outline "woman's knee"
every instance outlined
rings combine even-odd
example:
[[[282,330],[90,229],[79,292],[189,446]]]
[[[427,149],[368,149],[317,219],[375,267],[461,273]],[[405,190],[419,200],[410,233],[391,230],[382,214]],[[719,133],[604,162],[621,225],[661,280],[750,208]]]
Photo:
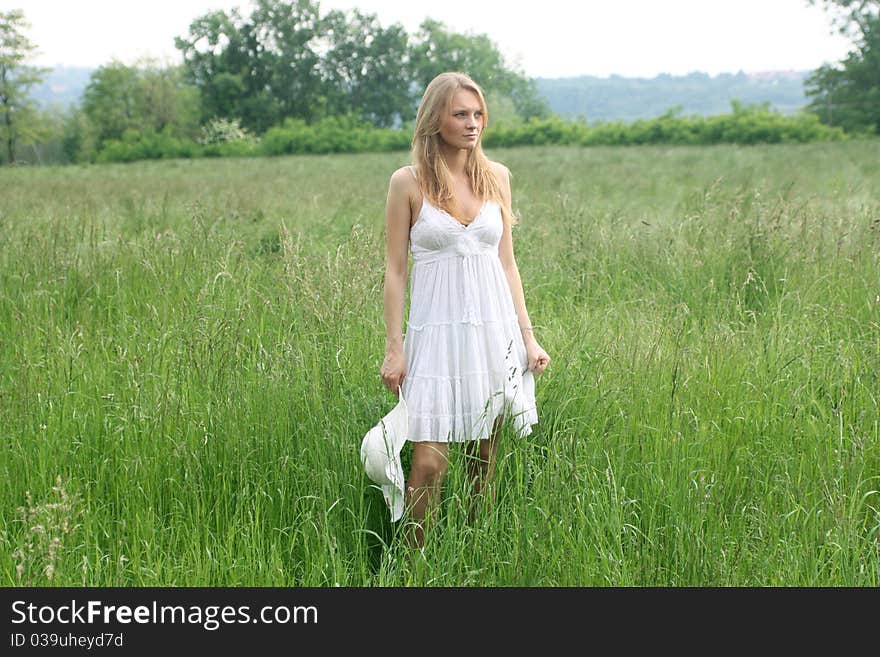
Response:
[[[410,478],[415,481],[420,485],[432,485],[440,482],[445,474],[448,463],[447,451],[445,446],[442,448],[434,448],[428,447],[416,448],[413,453]]]

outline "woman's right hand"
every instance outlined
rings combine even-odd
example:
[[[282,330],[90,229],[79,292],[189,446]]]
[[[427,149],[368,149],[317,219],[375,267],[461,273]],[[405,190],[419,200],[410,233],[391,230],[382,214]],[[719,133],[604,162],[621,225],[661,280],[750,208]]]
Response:
[[[393,348],[386,351],[386,355],[381,368],[381,375],[382,381],[386,388],[395,395],[399,397],[399,386],[401,385],[406,374],[406,366],[405,357],[402,348]]]

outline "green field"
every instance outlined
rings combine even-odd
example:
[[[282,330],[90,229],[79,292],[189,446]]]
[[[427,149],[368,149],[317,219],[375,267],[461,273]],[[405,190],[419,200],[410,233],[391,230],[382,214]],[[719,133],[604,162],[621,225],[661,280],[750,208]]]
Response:
[[[554,360],[536,385],[540,423],[530,437],[518,442],[507,426],[499,452],[498,499],[468,520],[469,497],[462,449],[453,449],[443,500],[422,554],[410,552],[358,461],[361,437],[396,401],[381,385],[384,198],[390,173],[408,160],[405,153],[154,162],[86,167],[0,169],[0,584],[123,586],[620,585],[880,585],[880,149],[876,140],[846,143],[743,147],[523,148],[492,152],[513,171],[514,206],[522,218],[513,239],[536,336]]]

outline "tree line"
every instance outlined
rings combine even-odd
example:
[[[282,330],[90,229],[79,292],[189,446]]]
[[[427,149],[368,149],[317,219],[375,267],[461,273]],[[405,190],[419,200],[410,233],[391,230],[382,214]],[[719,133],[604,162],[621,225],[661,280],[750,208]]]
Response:
[[[791,116],[789,126],[765,107],[749,112],[749,131],[737,136],[729,126],[745,126],[741,116],[719,131],[695,120],[667,113],[660,124],[607,127],[587,134],[582,121],[563,129],[536,90],[535,82],[508,64],[489,36],[455,33],[439,22],[427,18],[412,35],[397,23],[385,28],[374,15],[355,10],[322,12],[313,0],[257,0],[247,17],[238,10],[208,12],[192,21],[187,34],[174,39],[184,63],[168,67],[146,59],[130,66],[115,60],[94,70],[80,102],[63,112],[39,111],[27,93],[48,71],[24,64],[37,47],[22,35],[27,24],[20,9],[0,14],[0,161],[16,162],[21,145],[30,144],[38,161],[77,162],[163,157],[405,148],[422,89],[439,71],[460,69],[471,74],[487,90],[494,124],[503,128],[495,140],[500,144],[541,143],[716,143],[720,140],[749,143],[761,134],[767,142],[837,137],[837,131],[817,130],[812,120]],[[853,37],[856,48],[840,66],[819,68],[808,81],[809,109],[817,121],[850,131],[876,133],[880,127],[880,0],[821,0],[843,32]],[[547,135],[569,135],[555,142]]]
[[[652,119],[641,119],[628,123],[621,121],[597,122],[591,125],[580,121],[568,121],[557,116],[495,126],[485,134],[484,143],[487,147],[510,147],[530,145],[617,146],[656,144],[686,145],[784,143],[843,140],[847,137],[841,128],[823,125],[815,114],[804,113],[794,116],[786,116],[760,105],[742,106],[734,101],[731,113],[707,117],[700,116],[682,117],[672,111]],[[110,141],[97,157],[100,162],[126,162],[146,159],[334,153],[401,151],[410,147],[411,131],[407,129],[384,128],[346,116],[330,116],[311,123],[298,119],[286,119],[282,126],[271,127],[259,140],[246,138],[236,123],[217,121],[211,124],[219,132],[240,133],[232,138],[197,142],[176,139],[166,134],[129,132],[120,140]]]
[[[806,80],[806,95],[812,99],[807,109],[816,114],[827,124],[841,126],[850,131],[880,134],[880,0],[809,0],[810,4],[821,4],[832,17],[835,28],[852,42],[853,48],[844,60],[835,64],[821,66]]]
[[[174,139],[196,141],[206,138],[203,128],[220,120],[237,123],[247,134],[259,135],[291,118],[312,122],[330,116],[346,116],[384,128],[404,125],[414,118],[422,88],[438,73],[447,70],[466,70],[483,85],[493,105],[512,118],[549,117],[550,109],[536,92],[533,80],[508,64],[494,43],[485,35],[459,34],[438,21],[426,19],[413,35],[398,24],[383,27],[375,16],[358,10],[321,12],[314,0],[257,0],[248,16],[236,9],[210,12],[191,21],[187,34],[174,39],[184,61],[181,66],[164,66],[146,59],[129,66],[115,60],[94,70],[79,107],[72,107],[62,116],[40,116],[35,104],[26,100],[27,89],[42,80],[47,70],[22,64],[37,47],[22,35],[26,24],[22,10],[0,13],[0,88],[12,90],[5,101],[0,89],[0,125],[4,126],[6,161],[15,161],[15,143],[55,140],[55,152],[49,158],[76,162],[95,160],[108,143],[121,140],[128,133],[158,133]]]

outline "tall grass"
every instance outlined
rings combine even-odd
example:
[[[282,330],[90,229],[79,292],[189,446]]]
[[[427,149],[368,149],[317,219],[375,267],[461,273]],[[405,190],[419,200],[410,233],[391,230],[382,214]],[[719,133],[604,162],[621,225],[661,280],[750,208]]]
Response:
[[[880,182],[876,143],[858,142],[748,147],[521,148],[491,152],[513,170],[514,202],[522,220],[513,237],[536,336],[554,360],[537,384],[540,425],[522,442],[504,428],[494,505],[480,500],[472,520],[464,452],[454,447],[440,507],[423,554],[410,554],[359,463],[359,440],[395,402],[379,383],[382,348],[383,203],[389,174],[406,160],[402,153],[156,162],[106,166],[0,170],[0,581],[7,585],[858,585],[880,585]]]

